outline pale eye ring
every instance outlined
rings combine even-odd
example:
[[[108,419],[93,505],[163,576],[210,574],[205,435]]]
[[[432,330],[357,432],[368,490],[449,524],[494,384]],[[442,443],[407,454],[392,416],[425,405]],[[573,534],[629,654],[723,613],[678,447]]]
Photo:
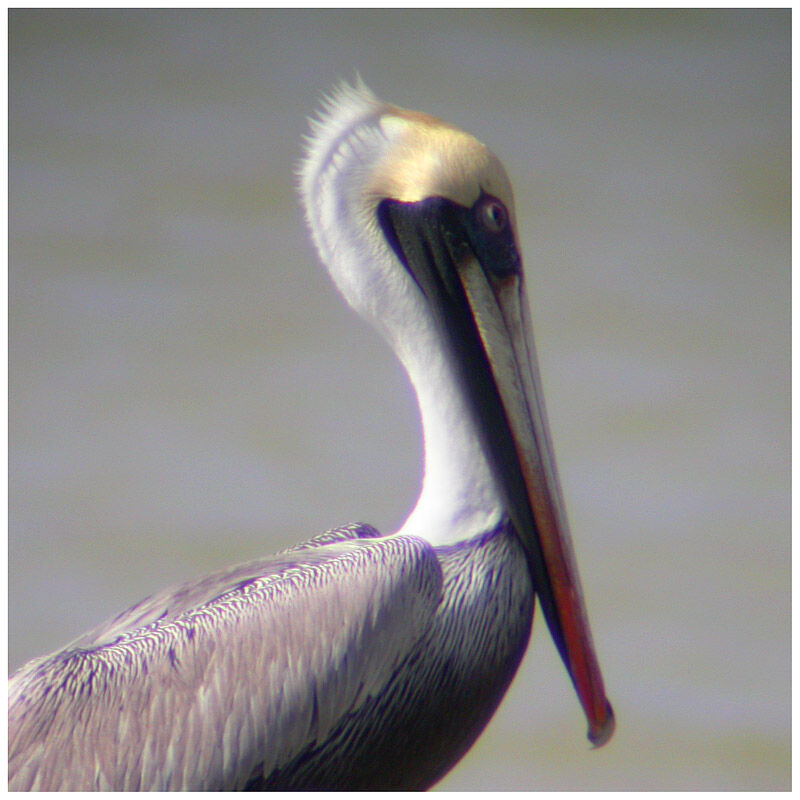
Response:
[[[495,234],[502,232],[506,227],[508,223],[508,214],[503,204],[498,200],[491,198],[484,201],[481,206],[479,213],[481,223],[486,230]]]

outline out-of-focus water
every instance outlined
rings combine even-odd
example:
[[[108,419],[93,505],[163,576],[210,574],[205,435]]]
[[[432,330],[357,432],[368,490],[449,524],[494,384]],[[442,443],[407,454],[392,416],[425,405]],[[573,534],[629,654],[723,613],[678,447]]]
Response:
[[[335,81],[358,72],[384,99],[441,116],[476,134],[499,154],[512,174],[543,383],[594,635],[618,719],[617,735],[604,750],[589,751],[579,707],[542,623],[503,706],[478,744],[440,785],[441,789],[787,789],[790,784],[789,348],[790,302],[790,12],[633,13],[571,12],[12,12],[10,18],[10,337],[9,666],[56,648],[104,618],[168,583],[281,548],[337,524],[363,519],[391,531],[412,506],[421,473],[419,430],[412,394],[391,352],[346,310],[312,253],[292,186],[306,118]]]

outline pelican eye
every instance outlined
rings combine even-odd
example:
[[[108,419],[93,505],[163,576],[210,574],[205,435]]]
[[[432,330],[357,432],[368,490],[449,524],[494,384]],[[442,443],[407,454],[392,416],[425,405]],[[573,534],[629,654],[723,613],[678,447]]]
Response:
[[[521,261],[517,251],[509,212],[505,204],[494,196],[483,193],[470,209],[463,209],[464,228],[469,241],[469,245],[487,273],[501,276],[519,273],[521,269]]]
[[[506,229],[508,222],[508,214],[504,205],[498,200],[494,198],[486,198],[480,205],[478,212],[478,217],[480,222],[484,229],[490,233],[498,234]]]

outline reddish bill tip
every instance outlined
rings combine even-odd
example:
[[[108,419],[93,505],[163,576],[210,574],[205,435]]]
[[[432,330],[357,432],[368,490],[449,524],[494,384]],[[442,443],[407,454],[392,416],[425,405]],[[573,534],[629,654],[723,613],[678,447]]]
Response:
[[[615,729],[615,719],[613,710],[610,704],[606,701],[605,713],[597,722],[593,722],[590,726],[587,736],[595,749],[601,747],[611,739]]]

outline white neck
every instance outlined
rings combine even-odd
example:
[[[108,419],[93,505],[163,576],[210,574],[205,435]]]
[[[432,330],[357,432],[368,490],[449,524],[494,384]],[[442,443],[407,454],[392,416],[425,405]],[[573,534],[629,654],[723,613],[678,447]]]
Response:
[[[459,367],[452,362],[442,345],[426,326],[419,326],[414,332],[421,335],[394,344],[415,389],[421,413],[425,455],[425,463],[423,487],[415,507],[399,532],[418,536],[438,545],[464,541],[496,526],[501,516],[501,503],[499,493],[482,449],[471,411],[465,398],[456,371]]]

